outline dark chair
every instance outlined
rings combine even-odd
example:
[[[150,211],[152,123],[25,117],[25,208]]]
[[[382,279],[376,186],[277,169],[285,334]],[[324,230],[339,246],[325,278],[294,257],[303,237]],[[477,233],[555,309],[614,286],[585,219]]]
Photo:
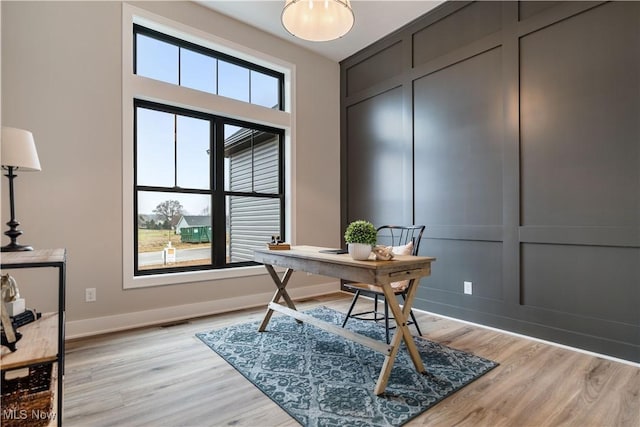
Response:
[[[395,328],[395,326],[389,327],[389,311],[387,301],[384,301],[384,313],[378,312],[378,298],[384,299],[384,295],[380,287],[361,283],[348,283],[342,284],[345,289],[355,292],[351,305],[345,317],[342,327],[345,326],[349,318],[357,318],[363,320],[379,321],[384,319],[385,323],[386,337],[387,343],[390,343],[389,330]],[[378,228],[378,244],[394,247],[394,253],[408,255],[417,255],[425,225],[398,226],[386,225]],[[360,295],[365,295],[374,299],[373,306],[373,310],[356,313],[352,313],[356,303]],[[393,284],[395,296],[401,296],[405,301],[408,288],[408,281],[404,281]],[[410,316],[412,320],[407,323],[414,325],[419,335],[422,335],[415,317],[413,311],[410,311]]]

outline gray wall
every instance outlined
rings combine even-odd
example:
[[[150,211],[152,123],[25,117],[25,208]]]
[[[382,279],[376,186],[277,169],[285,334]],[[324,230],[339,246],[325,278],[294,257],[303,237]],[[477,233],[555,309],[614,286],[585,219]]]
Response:
[[[423,279],[415,306],[419,308],[640,362],[640,2],[599,3],[595,2],[450,2],[341,63],[342,135],[342,223],[362,218],[376,223],[416,223],[428,225],[420,254],[438,257],[431,277]],[[463,281],[473,281],[473,295],[463,295]]]

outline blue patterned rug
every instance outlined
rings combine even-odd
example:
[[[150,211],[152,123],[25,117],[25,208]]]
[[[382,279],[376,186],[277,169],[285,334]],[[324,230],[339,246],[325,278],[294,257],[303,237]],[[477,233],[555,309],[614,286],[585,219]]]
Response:
[[[385,392],[377,397],[373,392],[385,355],[307,324],[299,324],[292,318],[274,313],[265,333],[258,333],[259,322],[247,323],[195,335],[216,352],[264,393],[304,426],[400,426],[495,367],[497,363],[420,338],[414,339],[428,373],[424,375],[417,373],[404,345],[399,351]],[[350,318],[347,328],[384,342],[384,325]],[[345,315],[324,306],[305,312],[313,316],[340,325]]]

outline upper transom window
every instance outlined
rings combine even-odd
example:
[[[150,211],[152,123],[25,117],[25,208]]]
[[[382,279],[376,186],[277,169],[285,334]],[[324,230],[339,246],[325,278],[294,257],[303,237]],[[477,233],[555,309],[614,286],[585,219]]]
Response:
[[[139,25],[134,24],[134,74],[197,90],[226,97],[244,102],[284,111],[283,91],[284,85],[284,75],[276,71],[179,39]]]

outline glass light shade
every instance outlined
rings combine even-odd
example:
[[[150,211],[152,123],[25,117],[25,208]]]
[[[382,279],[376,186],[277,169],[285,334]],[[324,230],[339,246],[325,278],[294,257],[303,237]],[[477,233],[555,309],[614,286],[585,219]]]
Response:
[[[354,15],[349,0],[286,0],[286,2],[281,17],[283,25],[288,32],[299,38],[311,41],[327,41],[339,38],[343,36],[350,31],[354,23]]]
[[[23,171],[40,171],[41,167],[37,153],[33,136],[31,132],[20,129],[8,127],[3,127],[1,134],[2,138],[0,142],[1,147],[0,162],[3,167],[13,167]]]

